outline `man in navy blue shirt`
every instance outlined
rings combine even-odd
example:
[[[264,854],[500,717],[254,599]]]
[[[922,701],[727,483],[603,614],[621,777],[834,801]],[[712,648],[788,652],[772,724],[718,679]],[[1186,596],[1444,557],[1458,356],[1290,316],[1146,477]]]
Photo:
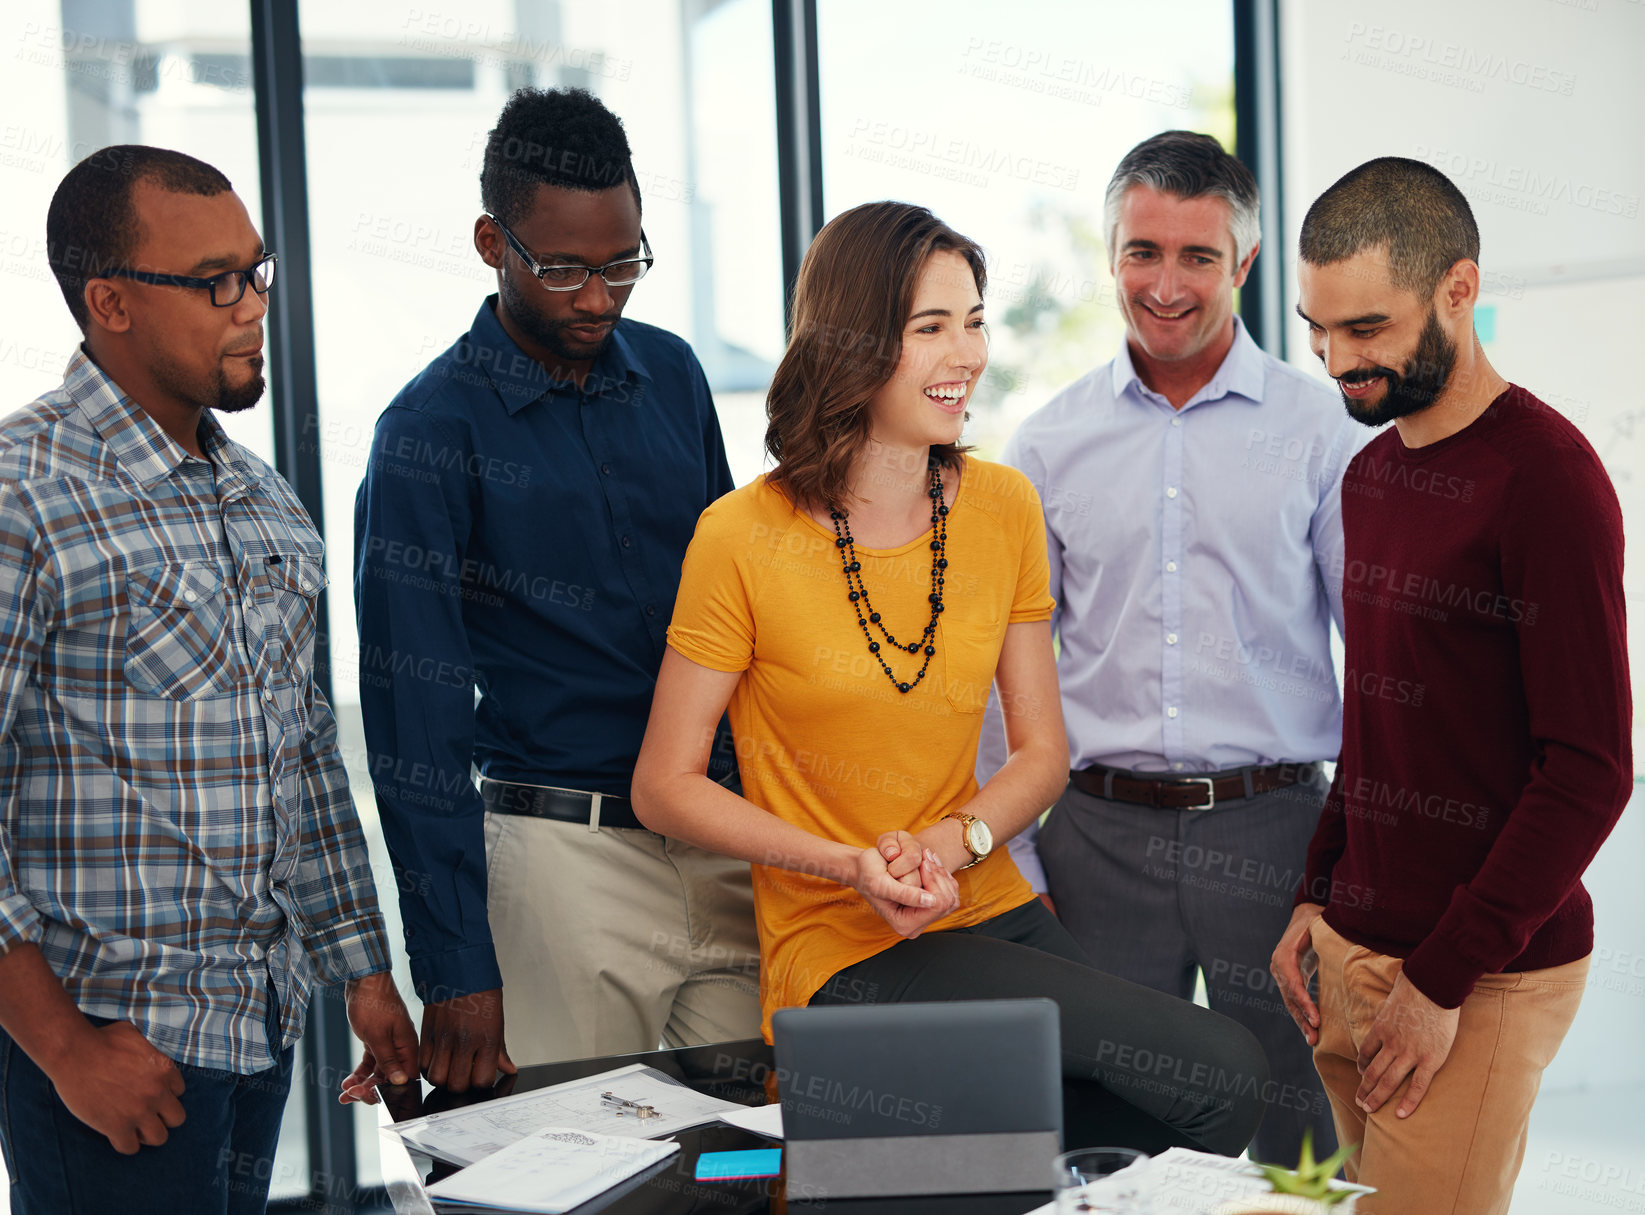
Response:
[[[618,318],[653,257],[642,228],[640,193],[621,122],[585,90],[524,90],[511,97],[487,143],[474,245],[498,280],[469,331],[410,382],[381,416],[356,506],[356,602],[361,638],[361,696],[373,781],[396,874],[415,989],[425,1004],[420,1049],[427,1078],[461,1092],[523,1064],[754,1036],[758,1029],[758,955],[747,866],[645,832],[627,801],[685,551],[700,511],[733,486],[707,381],[687,343],[662,329]],[[734,756],[724,735],[705,742],[728,773]]]

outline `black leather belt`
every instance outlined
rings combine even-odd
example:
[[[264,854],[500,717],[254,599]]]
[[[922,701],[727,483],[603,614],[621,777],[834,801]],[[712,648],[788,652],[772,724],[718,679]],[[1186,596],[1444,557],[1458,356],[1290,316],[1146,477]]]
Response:
[[[502,781],[482,776],[479,789],[486,808],[492,812],[550,819],[563,822],[587,824],[592,831],[602,827],[645,829],[634,814],[631,801],[625,797],[560,788]]]
[[[1210,809],[1220,803],[1266,793],[1312,779],[1321,766],[1316,762],[1304,763],[1286,763],[1247,769],[1225,775],[1152,779],[1140,779],[1123,770],[1097,765],[1070,772],[1070,782],[1089,796],[1171,810]]]

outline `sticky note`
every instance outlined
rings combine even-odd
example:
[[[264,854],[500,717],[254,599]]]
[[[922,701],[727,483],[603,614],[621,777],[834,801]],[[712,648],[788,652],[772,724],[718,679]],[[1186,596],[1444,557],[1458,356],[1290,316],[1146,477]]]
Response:
[[[760,1178],[778,1176],[781,1170],[781,1148],[704,1153],[697,1159],[695,1180],[730,1180]]]

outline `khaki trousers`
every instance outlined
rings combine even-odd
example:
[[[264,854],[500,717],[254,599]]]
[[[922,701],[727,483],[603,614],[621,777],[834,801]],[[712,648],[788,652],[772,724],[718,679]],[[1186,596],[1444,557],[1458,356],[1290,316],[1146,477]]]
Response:
[[[1584,990],[1589,958],[1548,969],[1483,976],[1462,1006],[1455,1043],[1418,1109],[1406,1120],[1394,1116],[1408,1081],[1374,1114],[1366,1115],[1353,1101],[1361,1080],[1356,1061],[1359,1047],[1400,971],[1402,960],[1355,946],[1320,920],[1313,921],[1312,942],[1319,958],[1320,1037],[1313,1056],[1330,1097],[1340,1143],[1363,1145],[1344,1167],[1348,1179],[1378,1189],[1355,1205],[1361,1215],[1506,1215],[1525,1148],[1529,1118],[1542,1075],[1573,1021]]]
[[[759,954],[748,865],[640,829],[603,827],[487,812],[485,818],[489,920],[503,978],[504,1035],[511,1059],[521,1066],[560,1060],[759,1037]]]

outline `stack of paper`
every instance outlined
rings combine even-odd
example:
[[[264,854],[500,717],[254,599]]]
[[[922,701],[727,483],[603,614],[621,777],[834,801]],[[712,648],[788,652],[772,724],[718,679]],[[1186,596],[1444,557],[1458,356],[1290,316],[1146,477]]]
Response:
[[[739,1107],[720,1113],[719,1120],[729,1125],[768,1139],[780,1139],[784,1138],[781,1103],[772,1102],[764,1106],[756,1107]]]
[[[1266,1194],[1271,1188],[1256,1165],[1242,1159],[1225,1157],[1173,1147],[1159,1155],[1139,1161],[1118,1175],[1087,1184],[1083,1193],[1094,1203],[1111,1200],[1119,1193],[1133,1191],[1155,1215],[1215,1215],[1218,1209],[1232,1200]],[[1350,1191],[1354,1195],[1332,1209],[1335,1215],[1345,1215],[1353,1211],[1356,1197],[1370,1190],[1333,1179],[1330,1188]],[[1054,1206],[1048,1205],[1029,1215],[1050,1215]]]
[[[548,1126],[601,1134],[645,1139],[658,1138],[717,1119],[722,1113],[743,1108],[734,1103],[696,1092],[656,1070],[636,1064],[583,1079],[394,1124],[392,1129],[412,1148],[449,1163],[469,1166]],[[615,1107],[604,1098],[606,1092],[626,1104]]]
[[[571,1210],[680,1149],[678,1144],[650,1141],[711,1121],[742,1106],[697,1092],[654,1069],[636,1064],[583,1079],[393,1124],[390,1129],[412,1148],[440,1160],[463,1166],[461,1171],[429,1187],[429,1196],[440,1202],[475,1207],[553,1213]]]
[[[521,1139],[428,1188],[428,1195],[437,1201],[551,1215],[569,1211],[679,1150],[679,1143],[594,1134],[569,1128],[547,1128]]]

